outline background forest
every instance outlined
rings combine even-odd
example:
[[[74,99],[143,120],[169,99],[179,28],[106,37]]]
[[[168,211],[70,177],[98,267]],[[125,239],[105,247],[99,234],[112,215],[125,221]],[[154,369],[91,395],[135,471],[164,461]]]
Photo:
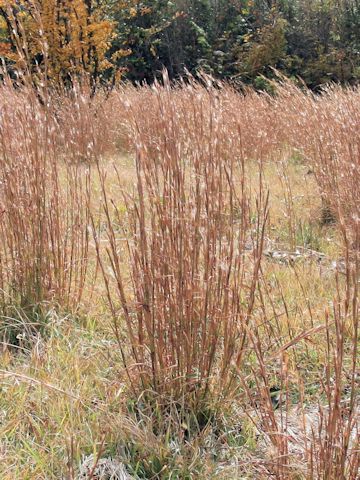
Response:
[[[32,73],[45,72],[48,79],[67,82],[77,74],[87,72],[93,83],[123,79],[152,82],[166,68],[171,79],[176,79],[187,70],[194,74],[201,70],[220,78],[250,84],[259,89],[267,88],[265,77],[272,77],[274,68],[291,78],[300,77],[310,88],[315,89],[329,81],[354,84],[360,79],[360,0],[173,0],[0,0],[0,54],[11,72],[22,70]]]

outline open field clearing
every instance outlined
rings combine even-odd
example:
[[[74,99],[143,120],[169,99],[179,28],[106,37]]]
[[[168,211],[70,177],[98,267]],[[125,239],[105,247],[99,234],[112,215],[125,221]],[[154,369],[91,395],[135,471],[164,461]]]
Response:
[[[150,87],[125,86],[94,94],[85,86],[76,85],[66,93],[50,94],[41,101],[31,88],[16,89],[5,83],[0,90],[0,480],[211,479],[358,480],[360,465],[360,373],[359,348],[360,215],[360,89],[332,87],[317,96],[288,82],[273,84],[274,95],[246,90],[244,94],[204,76],[201,83],[189,80],[172,85],[167,79]]]

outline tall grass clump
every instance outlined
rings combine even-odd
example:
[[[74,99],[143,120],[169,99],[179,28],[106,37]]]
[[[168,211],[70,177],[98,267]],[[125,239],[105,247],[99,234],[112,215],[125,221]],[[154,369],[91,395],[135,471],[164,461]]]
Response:
[[[126,218],[105,187],[106,178],[101,171],[104,209],[106,217],[107,253],[111,274],[103,255],[101,237],[95,234],[100,264],[104,275],[119,342],[133,391],[144,399],[198,412],[210,403],[226,398],[235,387],[234,375],[242,360],[248,325],[252,314],[262,251],[264,230],[267,214],[267,198],[263,195],[258,200],[255,218],[252,225],[249,201],[245,187],[245,164],[241,151],[237,150],[238,136],[226,128],[222,106],[217,89],[194,86],[180,92],[165,85],[144,91],[151,99],[151,118],[139,114],[129,100],[128,107],[136,151],[136,184],[133,194],[124,194]],[[124,346],[120,319],[124,319],[129,347]],[[249,242],[252,246],[251,254],[245,250]],[[157,130],[152,122],[156,117]],[[122,315],[117,311],[120,304]]]
[[[250,325],[249,342],[253,350],[255,360],[251,366],[252,373],[247,377],[241,375],[249,401],[254,409],[253,418],[258,427],[260,437],[258,443],[266,458],[265,464],[267,475],[280,479],[357,480],[360,466],[359,442],[360,436],[359,387],[359,352],[358,348],[359,334],[359,263],[348,261],[346,265],[346,280],[343,286],[340,277],[336,278],[336,293],[329,307],[325,308],[315,325],[309,328],[304,327],[298,335],[291,335],[287,342],[268,325],[265,302],[262,309],[264,317]],[[305,369],[301,366],[301,357],[311,355],[312,348],[316,348],[316,372],[312,371],[310,361]],[[283,295],[283,305],[288,315],[289,307]],[[260,288],[265,291],[262,299],[267,297],[263,283]],[[255,385],[253,389],[248,388],[249,384]],[[311,318],[316,312],[310,311]],[[294,392],[297,398],[294,403]]]
[[[59,157],[69,162],[76,163],[94,163],[96,158],[113,156],[116,151],[116,146],[121,115],[121,111],[115,109],[112,92],[99,88],[94,95],[87,79],[83,78],[73,82],[71,88],[54,88],[50,98],[55,117],[58,123],[57,136],[57,141],[59,152]]]
[[[60,157],[58,137],[59,129],[54,110],[48,105],[42,106],[34,90],[26,87],[16,89],[10,84],[1,86],[0,151],[0,288],[2,306],[12,302],[24,307],[44,301],[56,302],[65,308],[74,309],[80,301],[86,277],[88,257],[89,239],[88,229],[90,201],[89,184],[89,170],[66,161],[68,157],[72,158],[72,143],[61,144],[62,152]]]
[[[360,89],[354,89],[342,90],[338,88],[334,88],[325,93],[319,100],[314,100],[313,111],[320,126],[317,137],[312,141],[311,153],[316,177],[327,203],[337,218],[343,231],[348,237],[354,251],[359,251],[360,247],[360,140],[359,136],[360,122]]]
[[[193,130],[193,120],[195,108],[200,110],[195,114],[204,118],[208,115],[208,104],[193,103],[195,91],[203,92],[208,89],[213,98],[213,111],[221,111],[222,128],[226,129],[231,140],[232,147],[243,160],[249,160],[258,161],[272,158],[278,152],[278,125],[276,119],[277,112],[273,104],[273,100],[268,94],[255,92],[250,88],[242,93],[225,82],[215,81],[211,78],[204,75],[201,83],[193,81],[190,77],[172,84],[170,96],[174,105],[188,105],[176,119],[180,127],[178,133],[178,139],[182,144],[182,148],[191,148],[192,142],[199,143],[198,132]],[[113,104],[118,106],[118,124],[122,126],[123,140],[130,150],[136,148],[136,141],[131,124],[136,119],[149,148],[158,148],[158,139],[165,121],[159,110],[157,89],[146,86],[139,88],[126,84],[114,91],[111,98]],[[165,71],[163,82],[168,82]],[[199,120],[198,128],[204,128]]]
[[[360,114],[359,102],[360,92],[359,88],[342,88],[333,86],[316,95],[308,91],[303,91],[288,82],[278,86],[278,94],[274,106],[278,113],[279,131],[279,142],[285,144],[289,150],[296,149],[303,157],[304,162],[310,166],[318,184],[323,206],[322,219],[324,223],[336,220],[352,245],[352,251],[359,250],[360,225],[359,221],[360,209],[360,146],[359,142]]]

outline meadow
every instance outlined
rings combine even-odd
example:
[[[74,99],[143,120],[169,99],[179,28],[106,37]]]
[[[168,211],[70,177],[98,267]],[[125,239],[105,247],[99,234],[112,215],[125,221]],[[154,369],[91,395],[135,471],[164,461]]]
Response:
[[[125,85],[95,93],[84,84],[75,84],[70,90],[36,91],[30,87],[15,88],[9,80],[0,87],[0,472],[1,480],[99,479],[283,479],[354,480],[359,479],[360,449],[359,387],[360,173],[360,89],[331,86],[316,95],[283,79],[273,83],[273,95],[245,88],[242,92],[204,75],[202,79],[171,83],[164,74],[163,81],[150,86]]]

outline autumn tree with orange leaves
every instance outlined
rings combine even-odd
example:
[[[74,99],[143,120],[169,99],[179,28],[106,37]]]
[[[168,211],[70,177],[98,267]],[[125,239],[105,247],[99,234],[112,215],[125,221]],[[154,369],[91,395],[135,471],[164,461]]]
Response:
[[[106,57],[113,35],[113,24],[107,15],[106,4],[99,0],[0,0],[0,12],[2,19],[0,26],[2,37],[0,44],[0,55],[13,65],[16,71],[29,74],[33,77],[40,74],[48,80],[59,82],[67,82],[77,75],[89,74],[92,82],[96,83],[104,71],[111,66]],[[3,32],[7,31],[7,42]]]

